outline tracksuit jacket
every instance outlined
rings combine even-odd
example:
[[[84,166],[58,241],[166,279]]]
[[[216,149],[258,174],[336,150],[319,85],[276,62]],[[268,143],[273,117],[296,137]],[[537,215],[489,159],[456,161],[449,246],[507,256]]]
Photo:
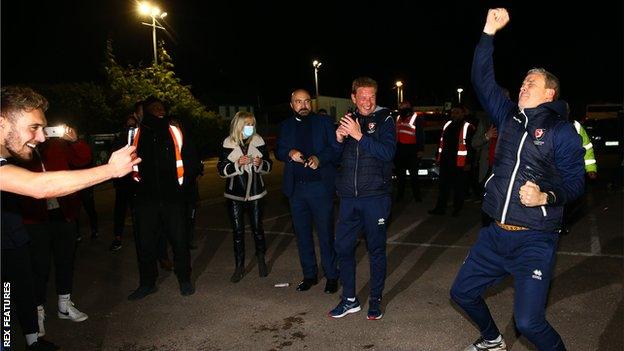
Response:
[[[492,173],[485,183],[485,192],[483,200],[483,210],[494,219],[503,223],[522,226],[541,231],[556,232],[560,228],[564,204],[580,196],[584,190],[584,150],[581,144],[581,139],[567,119],[566,103],[560,100],[544,103],[534,108],[527,108],[522,111],[504,94],[503,90],[495,81],[493,65],[493,37],[483,34],[475,52],[474,62],[472,70],[472,80],[478,99],[498,129],[499,136],[495,154],[495,160]],[[542,192],[552,191],[556,197],[556,202],[551,205],[532,207],[523,206],[519,199],[519,189],[527,180],[537,184]]]

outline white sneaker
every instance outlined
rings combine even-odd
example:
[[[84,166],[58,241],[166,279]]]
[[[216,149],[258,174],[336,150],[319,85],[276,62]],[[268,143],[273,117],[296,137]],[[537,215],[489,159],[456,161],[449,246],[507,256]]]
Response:
[[[504,340],[501,335],[501,340],[497,342],[493,341],[488,341],[483,338],[482,337],[478,339],[472,344],[463,350],[466,351],[507,351],[506,345]]]
[[[45,316],[45,312],[44,307],[40,305],[41,306],[37,306],[38,322],[38,326],[39,332],[38,330],[37,336],[40,338],[44,336],[45,336],[45,330],[44,326]]]
[[[78,310],[78,309],[74,307],[74,303],[70,300],[61,303],[64,303],[66,307],[66,312],[64,313],[59,310],[58,313],[58,317],[61,319],[69,319],[73,321],[74,322],[81,322],[87,319],[88,315]]]

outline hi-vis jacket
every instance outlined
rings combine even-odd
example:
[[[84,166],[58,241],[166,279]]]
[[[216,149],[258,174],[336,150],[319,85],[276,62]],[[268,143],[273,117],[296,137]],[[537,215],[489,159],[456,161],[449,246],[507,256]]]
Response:
[[[417,129],[417,114],[415,111],[410,118],[403,118],[399,115],[396,119],[395,126],[396,124],[396,131],[397,139],[398,143],[405,144],[416,144],[421,141],[418,140]]]
[[[217,164],[217,169],[220,176],[226,179],[224,196],[229,199],[240,201],[251,201],[259,199],[265,196],[267,192],[262,175],[270,172],[272,168],[272,161],[269,156],[267,148],[263,138],[256,134],[254,134],[248,144],[246,152],[229,137],[224,140],[222,152],[219,160]],[[261,164],[257,167],[251,163],[240,167],[237,161],[243,154],[248,156],[252,159],[259,156],[262,160]]]
[[[585,169],[586,173],[593,172],[597,172],[597,166],[592,143],[586,131],[578,121],[574,121],[573,124],[575,129],[582,139],[582,145],[585,150],[584,159],[585,165]]]
[[[457,150],[456,167],[464,167],[468,156],[468,150],[466,141],[470,130],[475,128],[469,123],[464,121],[461,129],[459,134],[458,132],[458,143]],[[444,124],[440,137],[438,150],[437,161],[439,164],[441,157],[444,146],[444,132],[447,128],[453,121],[449,120]]]
[[[567,120],[567,109],[565,101],[557,101],[544,103],[536,107],[519,111],[517,105],[509,99],[495,81],[492,56],[493,50],[493,37],[483,33],[481,39],[475,50],[472,71],[472,80],[478,99],[498,129],[498,138],[492,175],[486,181],[483,202],[483,210],[494,219],[503,223],[522,226],[545,232],[556,232],[560,227],[564,205],[582,194],[584,187],[583,149],[581,145],[581,139]],[[527,180],[537,184],[542,192],[551,192],[557,197],[553,205],[530,207],[523,206],[519,198],[519,189]]]

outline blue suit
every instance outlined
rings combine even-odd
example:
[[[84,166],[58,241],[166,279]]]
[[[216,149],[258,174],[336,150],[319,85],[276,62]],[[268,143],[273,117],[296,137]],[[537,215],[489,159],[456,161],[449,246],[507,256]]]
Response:
[[[318,271],[312,233],[312,221],[316,226],[321,254],[321,262],[326,279],[337,279],[336,256],[334,249],[334,230],[333,199],[335,191],[336,160],[337,156],[330,144],[335,138],[335,131],[332,121],[327,117],[312,114],[300,118],[290,117],[282,123],[277,143],[276,158],[285,163],[282,188],[284,193],[289,199],[294,230],[297,238],[300,261],[305,279],[317,279]],[[296,149],[303,153],[305,158],[316,156],[319,160],[319,166],[315,171],[291,160],[289,153],[292,149]]]

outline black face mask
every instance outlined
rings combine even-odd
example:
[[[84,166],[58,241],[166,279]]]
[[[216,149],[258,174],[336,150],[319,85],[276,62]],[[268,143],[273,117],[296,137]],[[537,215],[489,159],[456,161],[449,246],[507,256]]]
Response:
[[[404,117],[413,115],[412,114],[412,109],[410,108],[402,108],[404,109],[400,109],[399,112],[400,116]]]

